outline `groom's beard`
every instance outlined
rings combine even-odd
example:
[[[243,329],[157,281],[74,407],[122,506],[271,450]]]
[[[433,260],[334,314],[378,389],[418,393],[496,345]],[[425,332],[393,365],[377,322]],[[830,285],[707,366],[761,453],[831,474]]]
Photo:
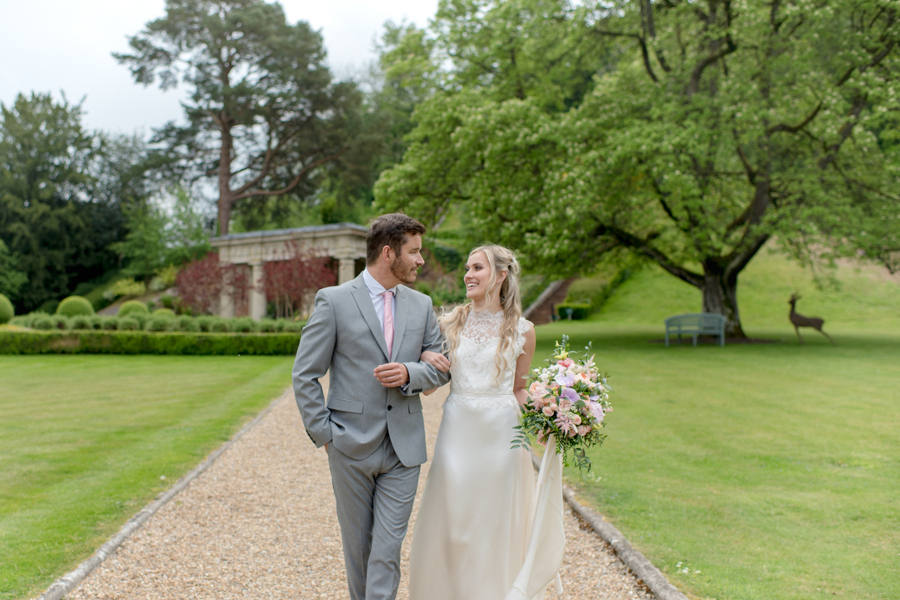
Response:
[[[406,284],[414,283],[416,279],[416,274],[418,267],[415,263],[407,264],[399,254],[390,265],[391,273],[399,280]]]

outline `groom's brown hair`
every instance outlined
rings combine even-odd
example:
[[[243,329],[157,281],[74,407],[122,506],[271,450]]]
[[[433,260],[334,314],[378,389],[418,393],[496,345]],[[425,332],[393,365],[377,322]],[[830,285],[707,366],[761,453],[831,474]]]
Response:
[[[391,213],[380,216],[371,224],[367,236],[367,264],[374,264],[378,259],[384,246],[389,246],[396,254],[400,254],[402,246],[408,235],[424,235],[426,228],[421,222],[402,213]]]

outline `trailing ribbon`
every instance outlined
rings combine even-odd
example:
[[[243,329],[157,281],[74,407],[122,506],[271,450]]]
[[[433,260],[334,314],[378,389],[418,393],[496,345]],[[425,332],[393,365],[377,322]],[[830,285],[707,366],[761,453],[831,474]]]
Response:
[[[550,435],[538,474],[531,519],[530,537],[523,566],[505,600],[542,600],[548,585],[552,582],[558,594],[562,593],[559,571],[562,565],[565,543],[562,489],[562,459],[556,452],[555,436]]]

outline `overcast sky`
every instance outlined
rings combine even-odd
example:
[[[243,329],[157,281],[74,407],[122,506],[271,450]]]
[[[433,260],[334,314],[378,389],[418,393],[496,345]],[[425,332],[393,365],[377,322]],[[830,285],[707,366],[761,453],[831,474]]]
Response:
[[[127,38],[140,32],[146,23],[164,15],[165,0],[5,0],[0,21],[0,102],[9,107],[18,93],[51,92],[58,98],[61,90],[74,103],[84,98],[85,124],[89,129],[101,129],[113,132],[149,134],[152,129],[181,116],[179,101],[185,89],[180,88],[164,93],[153,87],[143,87],[134,83],[127,68],[117,63],[110,53],[128,51]],[[339,77],[356,72],[374,59],[373,44],[387,19],[397,22],[405,20],[424,26],[436,11],[438,0],[281,0],[290,23],[304,20],[322,32],[332,69]]]

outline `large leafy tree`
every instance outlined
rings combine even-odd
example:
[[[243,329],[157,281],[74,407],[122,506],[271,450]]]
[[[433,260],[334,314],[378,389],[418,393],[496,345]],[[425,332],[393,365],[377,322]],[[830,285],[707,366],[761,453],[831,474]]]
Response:
[[[218,189],[218,233],[227,235],[234,208],[283,196],[303,199],[314,195],[323,169],[347,152],[353,138],[359,94],[354,84],[334,82],[326,65],[321,35],[304,22],[289,25],[280,5],[259,0],[166,0],[166,16],[148,23],[144,31],[130,39],[132,54],[116,54],[118,60],[129,67],[137,83],[148,85],[158,80],[163,90],[181,83],[190,86],[191,96],[184,104],[187,125],[168,124],[157,132],[155,139],[181,170],[214,179]]]
[[[190,196],[185,189],[174,189],[173,193],[155,200],[131,204],[125,209],[128,231],[123,240],[114,244],[110,247],[122,256],[126,263],[122,271],[124,275],[143,279],[149,281],[156,272],[169,265],[181,265],[206,255],[211,250],[203,216],[197,212]]]
[[[453,60],[440,92],[418,108],[410,146],[402,164],[382,175],[375,194],[384,207],[404,206],[432,221],[451,206],[465,204],[480,233],[521,249],[533,264],[559,273],[583,270],[612,248],[626,248],[659,264],[664,270],[702,291],[703,310],[726,315],[728,335],[743,338],[737,296],[738,275],[770,239],[793,256],[808,262],[859,253],[888,258],[898,248],[897,57],[900,38],[900,11],[885,0],[836,0],[823,5],[779,0],[766,4],[720,0],[652,2],[648,0],[573,5],[552,0],[456,0],[442,2],[433,34],[440,51],[433,55],[437,65]]]
[[[107,247],[125,233],[120,207],[121,178],[117,175],[115,165],[108,160],[108,145],[103,138],[85,131],[81,124],[81,107],[64,100],[57,102],[48,94],[33,94],[28,97],[20,94],[11,106],[0,105],[0,238],[8,248],[17,270],[26,277],[12,296],[20,311],[32,310],[49,300],[57,299],[71,292],[77,284],[94,279],[116,265],[117,256]],[[104,179],[98,178],[97,173],[104,173]]]

